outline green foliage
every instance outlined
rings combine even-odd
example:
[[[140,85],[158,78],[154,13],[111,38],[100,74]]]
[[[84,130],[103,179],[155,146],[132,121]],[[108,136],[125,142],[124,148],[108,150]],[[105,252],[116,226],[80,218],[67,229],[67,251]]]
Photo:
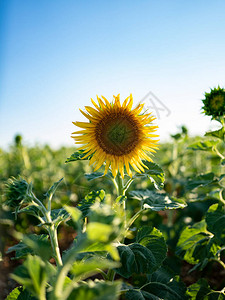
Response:
[[[31,295],[25,288],[21,286],[22,287],[17,287],[7,296],[6,300],[35,300],[38,298],[31,296]]]
[[[19,266],[16,270],[11,276],[15,280],[20,284],[21,284],[29,291],[35,296],[38,298],[42,298],[45,291],[47,280],[46,264],[43,262],[39,256],[33,256],[29,254],[23,265]]]
[[[120,283],[118,282],[107,282],[101,281],[95,280],[97,281],[92,281],[88,280],[90,281],[84,282],[74,287],[74,288],[68,299],[69,300],[78,300],[82,299],[89,300],[115,300],[119,298]]]
[[[153,182],[156,189],[162,189],[164,184],[164,173],[161,167],[155,163],[147,161],[143,161],[144,165],[148,168],[142,173],[139,173],[135,174],[134,178],[143,177],[149,178],[151,182]]]
[[[67,159],[65,162],[67,163],[70,162],[82,160],[87,160],[91,158],[91,156],[86,156],[88,157],[84,158],[86,154],[83,152],[85,151],[79,150],[77,151],[76,151],[68,158]]]
[[[191,179],[187,182],[187,186],[186,189],[189,190],[193,190],[195,188],[202,186],[206,186],[214,182],[215,182],[214,175],[214,173],[210,172],[211,173],[203,174],[199,175]]]
[[[17,244],[9,248],[8,249],[6,253],[10,253],[14,251],[15,251],[15,259],[19,259],[24,258],[29,254],[38,255],[43,258],[41,259],[48,260],[51,256],[51,247],[50,243],[48,239],[48,235],[44,234],[41,235],[31,234],[23,237],[22,241],[21,241]]]
[[[214,131],[210,131],[205,133],[205,136],[210,136],[218,138],[222,140],[223,142],[225,135],[225,131],[223,126],[219,129]]]
[[[206,221],[208,230],[213,233],[220,243],[225,244],[225,209],[224,205],[220,204],[213,204],[209,209],[207,212],[206,217]]]
[[[218,140],[209,140],[205,141],[199,141],[195,143],[188,146],[188,149],[194,150],[198,150],[207,151],[212,150],[212,149],[218,142]]]
[[[184,229],[180,236],[177,246],[177,250],[176,253],[177,255],[191,264],[195,264],[202,263],[204,267],[207,260],[215,256],[220,247],[218,246],[213,238],[213,236],[206,228],[206,223],[203,219],[202,221],[195,224]]]
[[[188,287],[187,294],[188,295],[190,300],[221,300],[225,299],[225,294],[222,292],[213,291],[207,283],[205,279],[201,279],[196,283],[195,283]]]
[[[78,205],[78,209],[80,209],[82,213],[83,218],[87,217],[88,216],[90,207],[97,201],[97,202],[101,202],[104,201],[105,196],[105,192],[104,190],[101,190],[97,191],[93,191],[86,195],[84,199],[80,201]]]
[[[134,273],[140,274],[141,273],[153,273],[156,269],[160,267],[166,256],[167,249],[165,241],[162,235],[156,228],[148,227],[144,227],[139,230],[136,238],[136,242],[128,245],[119,245],[117,248],[119,252],[120,257],[122,266],[116,270],[117,273],[126,278],[128,278]]]
[[[89,181],[91,181],[95,179],[100,178],[104,176],[104,173],[102,172],[92,172],[94,173],[89,173],[85,174],[85,178]]]
[[[149,299],[155,300],[162,299],[173,300],[175,299],[184,300],[188,298],[185,295],[185,288],[178,277],[171,278],[170,276],[166,276],[164,275],[165,271],[164,269],[163,274],[163,276],[159,276],[161,275],[156,273],[150,277],[150,282],[149,282],[138,289],[131,289],[127,291],[126,295],[126,299],[130,300],[134,300],[138,299],[142,300]]]
[[[185,201],[181,199],[175,199],[177,198],[173,197],[170,198],[167,194],[163,193],[156,193],[155,191],[147,190],[136,190],[138,191],[134,191],[130,192],[130,195],[135,199],[140,200],[144,208],[148,208],[154,211],[158,211],[170,209],[184,208],[186,205]]]

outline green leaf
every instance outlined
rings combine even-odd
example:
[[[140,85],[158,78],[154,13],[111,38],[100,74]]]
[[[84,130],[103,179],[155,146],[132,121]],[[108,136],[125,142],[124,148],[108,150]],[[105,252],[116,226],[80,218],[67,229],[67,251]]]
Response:
[[[77,207],[82,213],[84,219],[87,215],[88,216],[90,208],[96,201],[99,202],[103,202],[105,197],[105,191],[103,190],[99,190],[97,191],[93,191],[89,193],[89,194],[85,196],[85,199],[81,200],[78,205]]]
[[[193,264],[204,263],[205,258],[210,258],[215,256],[220,247],[216,244],[212,234],[206,230],[206,224],[204,220],[202,221],[195,224],[184,229],[181,234],[177,245],[176,254],[181,258],[187,261],[188,263]]]
[[[212,291],[210,292],[205,296],[203,300],[225,300],[225,294],[223,292],[219,291]]]
[[[192,190],[197,187],[204,186],[205,186],[214,182],[215,182],[214,175],[214,173],[210,172],[212,173],[203,174],[199,175],[196,177],[189,180],[186,187],[187,190]]]
[[[29,205],[23,208],[18,210],[17,213],[24,213],[35,216],[36,217],[40,215],[40,213],[39,215],[40,210],[37,206],[33,205]]]
[[[119,245],[117,248],[119,252],[120,257],[122,266],[116,270],[117,273],[126,278],[130,277],[134,273],[151,273],[155,271],[162,263],[166,257],[167,247],[164,239],[161,233],[157,229],[150,227],[145,227],[139,231],[137,237],[137,242],[127,245]]]
[[[50,199],[52,199],[53,196],[59,185],[63,179],[62,177],[61,179],[53,184],[45,195],[46,196]]]
[[[51,210],[51,218],[53,223],[55,224],[56,228],[64,221],[67,221],[70,217],[70,215],[65,208],[61,208],[59,209],[55,209]],[[52,224],[47,221],[45,217],[43,217],[45,223],[41,223],[37,226],[51,226]]]
[[[220,139],[224,141],[225,135],[225,131],[223,125],[219,130],[206,132],[205,136],[212,136]]]
[[[9,253],[14,251],[16,252],[15,259],[19,259],[24,258],[29,254],[35,254],[41,256],[43,260],[48,260],[51,256],[52,252],[51,251],[51,247],[50,243],[48,239],[48,235],[44,234],[41,235],[31,234],[30,235],[24,236],[22,241],[21,241],[17,244],[9,248],[8,249],[6,253]]]
[[[95,172],[91,173],[88,173],[84,174],[85,178],[89,181],[99,178],[103,177],[104,175],[104,173],[102,172]]]
[[[211,232],[217,237],[220,242],[220,243],[224,244],[225,242],[225,207],[221,204],[213,204],[209,209],[206,214],[206,220],[207,226],[210,232]]]
[[[212,150],[212,149],[218,142],[218,140],[209,140],[211,141],[207,140],[209,141],[203,141],[203,142],[201,141],[194,143],[190,145],[189,145],[187,149],[195,150],[208,151]]]
[[[154,211],[158,211],[170,209],[184,208],[187,204],[183,200],[172,197],[170,199],[167,194],[163,193],[156,193],[155,191],[147,190],[138,190],[130,192],[130,194],[133,198],[143,202],[142,203],[144,208],[148,208]]]
[[[98,280],[93,281],[89,280],[90,281],[80,283],[75,286],[72,292],[68,298],[68,300],[79,300],[83,299],[88,300],[114,300],[119,299],[120,289],[121,283],[117,281],[111,282],[98,281]]]
[[[45,263],[37,256],[31,256],[29,253],[26,260],[23,265],[19,266],[16,270],[14,274],[10,276],[20,284],[24,285],[27,290],[28,290],[39,299],[40,295],[44,293],[47,281],[47,275],[45,271]]]
[[[88,160],[90,159],[92,155],[86,157],[85,159],[83,158],[86,154],[83,150],[80,150],[76,151],[68,158],[67,159],[65,162],[66,163],[74,161],[84,160]]]
[[[165,280],[165,278],[161,278],[153,275],[152,280],[153,281],[146,284],[139,289],[135,289],[129,290],[126,294],[126,299],[131,300],[138,300],[136,299],[145,300],[158,300],[162,299],[171,300],[177,299],[178,300],[184,300],[188,298],[185,295],[185,288],[183,284],[182,284],[177,276],[174,278],[170,278],[169,280]]]
[[[77,279],[79,276],[79,280],[83,280],[95,274],[99,273],[99,269],[103,270],[107,269],[111,269],[119,266],[120,265],[118,262],[114,262],[112,261],[96,255],[97,256],[92,257],[88,259],[84,259],[80,261],[76,261],[72,266],[72,267],[70,271]]]
[[[187,292],[188,297],[189,295],[190,300],[200,300],[204,299],[204,295],[205,297],[211,290],[206,280],[205,279],[201,279],[197,281],[199,282],[193,284],[188,287]]]
[[[74,223],[78,223],[80,219],[82,214],[80,210],[75,207],[67,206],[68,205],[64,206],[64,209],[68,212]]]
[[[59,209],[55,209],[51,211],[51,216],[52,220],[56,227],[62,222],[67,220],[70,216],[68,212],[65,208],[61,208]]]
[[[38,299],[32,296],[31,295],[25,288],[21,286],[22,287],[17,287],[7,296],[6,300],[35,300]]]
[[[156,189],[162,189],[164,185],[164,173],[161,167],[155,163],[146,161],[143,161],[143,162],[146,166],[148,169],[145,168],[144,171],[146,172],[138,174],[135,174],[134,178],[141,177],[147,177],[153,182]]]
[[[87,234],[88,238],[92,241],[102,242],[103,243],[107,243],[115,238],[113,232],[114,234],[114,229],[112,225],[103,224],[98,222],[92,222],[87,224]],[[110,237],[113,235],[113,236],[111,239]]]

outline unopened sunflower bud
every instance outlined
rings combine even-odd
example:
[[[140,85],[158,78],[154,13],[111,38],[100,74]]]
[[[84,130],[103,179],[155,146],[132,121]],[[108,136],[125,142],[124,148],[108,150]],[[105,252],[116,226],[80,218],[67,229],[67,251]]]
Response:
[[[31,187],[25,180],[21,178],[17,179],[13,177],[13,178],[8,179],[7,184],[6,182],[5,197],[6,199],[5,204],[13,208],[19,207],[22,203],[26,202],[30,202],[30,199]]]
[[[210,93],[205,93],[205,99],[201,101],[203,101],[204,105],[202,108],[205,115],[212,116],[212,119],[216,119],[217,117],[221,117],[225,115],[225,91],[222,87],[221,89],[218,85],[218,88],[211,89]]]

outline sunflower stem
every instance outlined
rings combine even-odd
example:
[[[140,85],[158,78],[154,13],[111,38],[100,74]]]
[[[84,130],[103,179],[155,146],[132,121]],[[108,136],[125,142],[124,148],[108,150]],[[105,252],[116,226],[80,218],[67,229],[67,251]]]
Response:
[[[123,180],[119,172],[118,171],[117,175],[116,179],[117,177],[118,192],[118,196],[124,196],[125,194],[125,190],[123,184]]]
[[[225,158],[219,151],[215,145],[213,148],[213,149],[216,154],[222,159],[225,159]]]

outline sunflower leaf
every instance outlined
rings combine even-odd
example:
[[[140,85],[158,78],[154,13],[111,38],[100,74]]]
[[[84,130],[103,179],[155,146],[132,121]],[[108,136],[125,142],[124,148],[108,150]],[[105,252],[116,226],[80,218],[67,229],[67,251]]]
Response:
[[[157,272],[152,275],[151,281],[140,288],[138,289],[130,289],[126,294],[126,299],[131,300],[143,300],[147,299],[156,300],[162,299],[173,300],[175,299],[180,300],[184,300],[188,298],[185,295],[185,289],[184,285],[180,282],[180,280],[178,276],[172,277],[171,276],[165,277],[158,276]]]
[[[130,192],[130,195],[135,199],[142,201],[143,207],[148,208],[154,211],[158,211],[170,209],[184,208],[186,205],[185,201],[181,199],[178,199],[174,197],[169,198],[168,194],[162,193],[156,193],[155,191],[147,190],[138,190]]]
[[[224,140],[225,136],[225,131],[223,125],[219,130],[211,131],[205,133],[205,136],[210,136],[218,138],[222,140]]]
[[[44,260],[48,260],[51,256],[51,247],[50,243],[46,234],[39,235],[33,234],[29,234],[31,235],[24,236],[22,240],[17,244],[9,248],[8,247],[7,253],[13,252],[14,251],[16,252],[14,260],[15,259],[19,259],[24,258],[29,254],[35,254],[41,256]]]
[[[104,176],[104,173],[102,172],[94,172],[92,173],[88,173],[84,174],[85,178],[89,181],[91,181],[95,179],[100,178]]]
[[[89,160],[90,159],[92,155],[87,156],[84,160],[84,157],[86,154],[83,150],[79,150],[77,151],[76,151],[68,158],[67,159],[65,162],[66,163],[74,161],[85,160]]]
[[[143,161],[144,164],[147,168],[144,169],[144,173],[136,174],[135,174],[134,178],[143,177],[147,177],[153,182],[156,189],[162,189],[164,185],[164,173],[161,167],[155,163],[147,161]]]
[[[90,207],[97,201],[102,203],[105,197],[105,191],[103,190],[99,190],[97,191],[93,191],[89,193],[89,194],[85,196],[85,199],[81,200],[78,205],[77,207],[82,213],[84,219],[87,215],[88,217]]]
[[[162,263],[166,257],[167,247],[164,239],[161,232],[154,228],[145,226],[145,227],[140,229],[137,236],[136,242],[128,245],[120,245],[117,247],[120,257],[122,266],[116,269],[117,273],[126,278],[130,277],[134,273],[147,273],[149,274],[155,271]]]
[[[21,287],[17,287],[14,289],[12,291],[7,297],[6,300],[17,300],[21,299],[26,300],[34,300],[38,299],[32,296],[31,295],[24,287],[20,286]]]
[[[190,179],[187,183],[186,189],[189,190],[193,190],[193,189],[201,186],[205,186],[212,183],[216,181],[214,178],[214,173],[211,172],[206,174],[201,174],[197,176],[194,178]]]
[[[206,225],[205,220],[197,223],[192,226],[186,227],[182,232],[179,239],[177,246],[176,253],[180,258],[185,260],[191,264],[205,263],[205,258],[210,258],[215,256],[217,252],[220,248],[217,244],[211,233],[206,229]]]
[[[223,243],[225,242],[225,209],[223,205],[219,204],[213,204],[209,209],[206,215],[206,222],[209,230]]]
[[[90,281],[80,283],[80,284],[75,286],[72,292],[68,298],[66,299],[71,300],[78,300],[82,299],[89,300],[117,300],[119,297],[119,295],[121,283],[117,281],[113,282],[107,282],[95,280],[95,281],[88,280]]]
[[[63,179],[62,177],[61,179],[53,184],[45,195],[46,197],[51,198],[52,198],[59,185]]]
[[[212,150],[212,148],[220,141],[216,140],[212,140],[208,141],[199,141],[188,146],[187,149],[194,150],[208,151]]]

